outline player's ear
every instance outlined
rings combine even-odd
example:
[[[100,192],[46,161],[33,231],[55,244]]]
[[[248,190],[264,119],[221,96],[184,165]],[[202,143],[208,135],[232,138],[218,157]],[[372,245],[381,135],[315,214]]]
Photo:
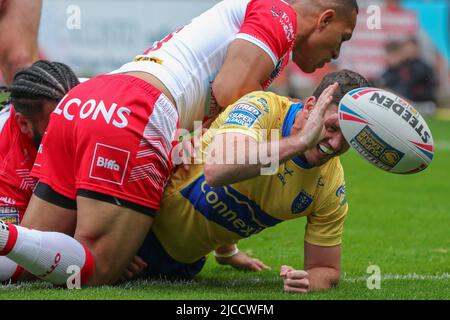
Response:
[[[33,136],[33,125],[32,123],[26,116],[19,112],[16,112],[15,116],[16,122],[18,125],[22,133],[30,138],[34,137]]]
[[[312,96],[309,96],[304,103],[304,108],[303,106],[304,111],[306,114],[306,119],[310,118],[309,117],[309,115],[312,111],[313,110],[317,100],[316,97]]]
[[[329,9],[325,11],[319,16],[318,25],[319,30],[323,30],[324,29],[334,21],[336,17],[336,11],[332,9]]]

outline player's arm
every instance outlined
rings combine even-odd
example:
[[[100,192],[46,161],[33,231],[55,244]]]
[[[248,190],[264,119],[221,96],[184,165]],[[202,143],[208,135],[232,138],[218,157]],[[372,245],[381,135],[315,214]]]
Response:
[[[332,100],[334,92],[339,85],[335,84],[326,89],[319,98],[314,109],[311,113],[306,124],[301,133],[284,138],[277,141],[272,141],[260,142],[251,136],[241,133],[237,133],[233,131],[221,133],[215,136],[208,149],[204,172],[207,184],[212,187],[220,187],[255,177],[261,174],[261,169],[271,169],[299,154],[303,153],[308,149],[316,145],[320,139],[320,135],[323,127],[323,118],[326,110]],[[232,163],[227,163],[226,159],[241,159]],[[252,164],[250,160],[257,159],[256,164]],[[269,129],[263,127],[259,129]]]
[[[341,244],[339,245],[328,247],[311,244],[305,241],[304,246],[304,254],[305,258],[304,267],[305,271],[309,274],[309,282],[310,290],[319,290],[332,288],[338,284],[340,277]]]
[[[296,13],[285,1],[260,0],[249,2],[246,8],[245,16],[235,40],[230,45],[223,65],[213,84],[213,92],[219,105],[225,108],[246,94],[263,89],[272,74],[278,67],[280,71],[285,64],[282,59],[287,59],[293,45],[297,23]]]
[[[258,259],[250,257],[248,254],[238,249],[237,244],[231,244],[229,245],[224,245],[220,247],[215,249],[214,254],[216,261],[220,264],[225,265],[229,265],[239,270],[259,272],[270,268]]]
[[[262,90],[262,85],[269,77],[274,68],[273,62],[266,52],[254,44],[242,39],[236,39],[230,44],[225,61],[219,73],[213,83],[212,89],[217,102],[220,106],[225,107],[236,101],[244,95],[251,92]]]
[[[305,152],[308,148],[308,142],[296,136],[292,136],[282,139],[278,142],[260,142],[249,136],[241,133],[227,132],[215,136],[213,141],[209,147],[207,158],[204,168],[204,173],[207,184],[212,187],[221,187],[252,178],[261,175],[263,169],[268,169],[276,167],[279,163],[283,163],[297,154]],[[244,153],[244,157],[243,161],[231,160],[235,163],[227,163],[225,159],[239,159]],[[256,164],[251,164],[250,159],[258,159]],[[233,146],[241,146],[236,148]],[[277,151],[279,156],[276,156]]]
[[[348,210],[348,205],[345,196],[345,184],[341,165],[328,169],[332,170],[335,181],[333,187],[325,187],[318,196],[316,207],[315,211],[307,217],[308,221],[306,228],[304,246],[304,270],[297,270],[288,266],[282,266],[280,275],[284,284],[284,290],[287,292],[302,293],[317,290],[329,289],[338,284],[340,277],[341,244],[342,242],[343,226]]]
[[[281,268],[280,276],[282,277],[284,285],[284,291],[291,293],[303,293],[320,290],[329,289],[338,284],[340,277],[340,268],[341,246],[339,245],[328,247],[311,244],[305,241],[304,248],[305,257],[304,270],[297,270],[292,267],[284,265]]]
[[[17,71],[33,63],[38,57],[38,45],[37,40],[42,4],[42,0],[23,0],[19,1],[5,1],[1,3],[0,14],[0,37],[2,40],[0,44],[0,68],[3,74],[6,83],[10,83]]]

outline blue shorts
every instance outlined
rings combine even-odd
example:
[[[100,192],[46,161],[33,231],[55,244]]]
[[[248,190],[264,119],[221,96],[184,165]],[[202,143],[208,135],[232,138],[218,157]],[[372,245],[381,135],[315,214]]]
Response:
[[[149,265],[143,272],[140,278],[155,278],[178,279],[186,280],[191,279],[201,271],[206,261],[205,256],[192,264],[182,263],[175,260],[166,252],[152,231],[150,231],[140,249],[137,255],[141,258]]]

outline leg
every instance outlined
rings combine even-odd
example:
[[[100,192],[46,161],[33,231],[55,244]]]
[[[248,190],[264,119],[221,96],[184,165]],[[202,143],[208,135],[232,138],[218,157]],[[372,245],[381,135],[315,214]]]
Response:
[[[139,250],[138,255],[148,266],[141,273],[136,276],[139,278],[152,278],[157,279],[161,278],[173,280],[191,280],[199,273],[200,273],[206,261],[206,257],[203,257],[192,263],[183,263],[176,260],[169,255],[159,241],[158,237],[151,231],[150,231]]]
[[[76,224],[76,211],[74,210],[64,208],[45,201],[33,194],[21,225],[29,229],[45,231],[55,231],[64,233],[73,236]],[[18,264],[5,257],[0,257],[0,281],[5,281],[11,279],[13,282],[28,281],[36,279],[33,275],[17,265]]]
[[[34,195],[31,198],[23,219],[21,226],[32,229],[43,231],[54,231],[64,233],[73,237],[75,230],[77,218],[76,215],[76,210],[63,208],[40,198]]]
[[[0,282],[4,282],[10,280],[13,276],[18,268],[17,264],[6,257],[0,257]]]
[[[24,0],[18,1],[10,0],[4,2],[0,9],[0,37],[2,40],[0,44],[0,68],[3,73],[4,78],[7,84],[11,82],[16,72],[22,68],[26,67],[38,59],[38,49],[37,38],[42,4],[42,0]]]
[[[164,186],[172,168],[170,154],[177,127],[177,111],[161,93],[149,84],[137,78],[121,75],[115,76],[98,77],[90,80],[91,87],[102,88],[95,91],[106,105],[117,104],[129,107],[130,115],[123,127],[107,124],[99,118],[96,122],[80,122],[77,142],[82,148],[78,153],[83,158],[77,162],[85,165],[77,168],[77,224],[75,238],[84,243],[94,258],[95,264],[94,272],[88,284],[92,285],[111,284],[118,280],[138,249],[150,229],[154,212],[159,205]],[[95,99],[90,89],[88,99]],[[107,136],[98,132],[108,132]]]
[[[16,281],[30,280],[37,276],[57,284],[64,284],[70,274],[67,274],[67,267],[71,265],[77,265],[82,269],[85,264],[86,256],[83,246],[65,234],[66,233],[73,235],[75,229],[76,219],[75,210],[63,208],[39,198],[34,194],[31,199],[22,223],[22,227],[16,227],[10,224],[8,228],[2,228],[2,232],[12,230],[14,236],[10,237],[10,231],[8,234],[8,239],[2,247],[2,254],[8,257],[2,257],[1,267],[8,267],[12,270],[12,264],[7,258],[24,267],[27,272],[19,272],[21,269],[15,269],[14,274],[11,274]],[[43,231],[60,231],[58,232],[41,232]]]
[[[32,274],[42,279],[57,285],[62,285],[69,284],[69,278],[81,286],[89,278],[92,273],[94,263],[92,257],[87,249],[81,244],[73,238],[62,233],[56,232],[32,230],[11,224],[6,224],[0,221],[0,255],[5,256],[12,260]]]
[[[74,239],[62,233],[54,232],[44,232],[0,223],[0,250],[9,258],[21,265],[31,273],[38,277],[58,285],[66,284],[71,275],[68,271],[70,266],[76,266],[81,269],[81,280],[84,284],[89,277],[88,285],[106,285],[115,283],[120,277],[127,266],[136,253],[147,234],[152,222],[152,217],[136,211],[116,205],[84,197],[77,197],[78,211],[77,226]],[[43,199],[43,205],[49,205]],[[37,211],[31,211],[33,215]]]
[[[78,218],[75,238],[85,245],[93,256],[95,263],[94,271],[87,285],[95,285],[112,284],[118,280],[129,263],[135,255],[138,249],[145,238],[151,226],[152,221],[152,217],[139,212],[112,204],[79,196],[77,199],[78,211]]]
[[[76,224],[76,211],[74,210],[63,208],[43,200],[33,194],[21,225],[29,229],[32,229],[44,231],[58,231],[73,236]],[[6,257],[0,257],[0,281],[5,281],[10,279],[14,282],[21,281],[29,281],[36,278],[31,274]],[[42,189],[42,185],[38,185],[37,189]]]
[[[0,223],[0,255],[6,255],[40,278],[59,285],[67,283],[69,266],[78,266],[81,270],[81,280],[93,285],[112,284],[117,280],[134,255],[151,226],[152,218],[146,214],[152,214],[159,204],[165,183],[172,167],[169,156],[177,125],[176,109],[155,88],[139,79],[128,76],[101,76],[93,79],[71,90],[59,107],[59,111],[74,107],[72,118],[67,118],[63,112],[53,112],[43,143],[43,153],[38,154],[33,171],[34,176],[60,194],[71,199],[77,199],[77,225],[74,239],[62,233],[37,231]],[[95,122],[75,116],[77,109],[72,105],[74,101],[83,105],[91,105],[92,118],[99,116],[94,110],[101,110],[107,105],[113,110],[119,105],[127,106],[117,110],[116,118],[112,120],[102,113]],[[84,190],[111,197],[116,201],[110,204],[101,199],[83,195]],[[39,213],[35,206],[33,212]]]

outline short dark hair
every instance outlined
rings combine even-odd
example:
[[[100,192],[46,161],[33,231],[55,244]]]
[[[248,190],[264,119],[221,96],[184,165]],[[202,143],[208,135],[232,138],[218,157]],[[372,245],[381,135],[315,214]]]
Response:
[[[307,0],[307,3],[311,5],[319,7],[322,9],[333,9],[337,11],[344,12],[355,11],[355,9],[358,15],[359,13],[359,6],[357,0]],[[288,0],[287,2],[290,4],[294,4],[301,1],[302,0]]]
[[[358,0],[319,0],[319,2],[322,2],[322,6],[330,6],[330,8],[343,12],[351,12],[356,10],[357,14],[359,14],[359,7],[357,1]]]
[[[319,98],[319,97],[325,89],[336,82],[340,85],[333,95],[333,103],[338,105],[341,99],[349,92],[355,89],[363,87],[368,87],[372,86],[370,82],[358,73],[345,69],[338,71],[327,74],[316,89],[313,94],[314,97]]]
[[[357,14],[359,14],[359,6],[357,0],[341,0],[342,3],[344,7],[349,8],[353,10],[356,10]]]
[[[69,90],[79,84],[79,80],[70,67],[62,63],[41,60],[36,62],[31,66],[16,73],[12,83],[8,88],[11,93],[10,99],[16,111],[24,114],[28,116],[32,116],[38,114],[42,111],[44,100],[59,102]]]

